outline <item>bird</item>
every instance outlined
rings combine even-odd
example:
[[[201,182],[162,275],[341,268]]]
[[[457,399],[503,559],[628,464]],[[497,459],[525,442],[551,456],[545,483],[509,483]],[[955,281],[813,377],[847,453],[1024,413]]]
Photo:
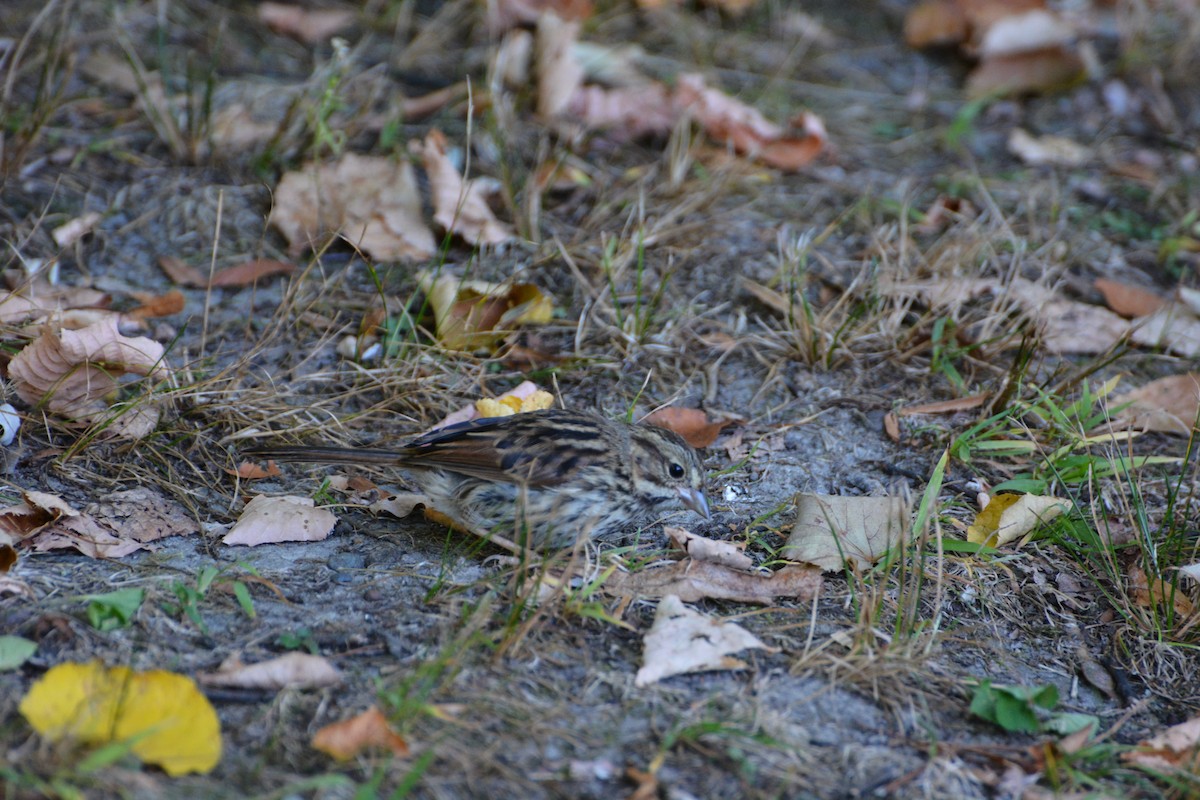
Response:
[[[712,519],[704,489],[704,470],[698,453],[677,434],[664,428],[612,420],[591,411],[549,409],[461,422],[422,435],[395,449],[382,449],[311,446],[258,447],[245,452],[252,457],[287,462],[314,462],[397,467],[407,472],[434,508],[457,526],[482,536],[508,537],[538,549],[563,549],[583,539],[612,539],[675,509],[687,509]]]

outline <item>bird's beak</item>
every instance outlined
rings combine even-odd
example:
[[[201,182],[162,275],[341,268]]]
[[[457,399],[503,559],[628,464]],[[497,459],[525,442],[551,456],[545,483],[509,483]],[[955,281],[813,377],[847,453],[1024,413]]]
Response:
[[[689,487],[680,487],[678,490],[682,504],[687,508],[701,515],[706,519],[711,519],[711,515],[706,498],[702,490]]]

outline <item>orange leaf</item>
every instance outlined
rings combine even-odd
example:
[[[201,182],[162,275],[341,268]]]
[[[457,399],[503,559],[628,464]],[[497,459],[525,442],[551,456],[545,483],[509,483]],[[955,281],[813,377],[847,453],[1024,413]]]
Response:
[[[703,410],[677,407],[664,407],[650,414],[643,420],[645,423],[668,429],[677,433],[692,446],[698,448],[708,447],[714,442],[722,429],[734,421],[729,419],[711,422]]]
[[[259,465],[249,461],[243,462],[235,469],[226,469],[225,472],[230,475],[246,480],[257,480],[281,475],[281,471],[274,460],[268,460],[267,465],[265,469]]]
[[[255,259],[240,265],[223,270],[213,277],[212,286],[219,287],[237,287],[249,285],[261,279],[278,274],[289,274],[297,268],[292,263],[269,259]]]
[[[1097,278],[1094,283],[1095,288],[1101,292],[1107,305],[1115,312],[1127,317],[1140,317],[1149,315],[1166,305],[1167,301],[1155,292],[1139,287],[1104,278]]]
[[[324,726],[314,736],[311,743],[313,747],[340,761],[349,760],[365,749],[373,747],[383,748],[398,756],[408,756],[409,750],[405,739],[394,731],[386,718],[377,707],[373,707],[350,719]]]
[[[142,305],[128,312],[127,316],[134,319],[143,320],[148,318],[169,316],[181,312],[185,306],[185,298],[179,290],[171,290],[165,294],[156,296],[145,296],[141,301]]]

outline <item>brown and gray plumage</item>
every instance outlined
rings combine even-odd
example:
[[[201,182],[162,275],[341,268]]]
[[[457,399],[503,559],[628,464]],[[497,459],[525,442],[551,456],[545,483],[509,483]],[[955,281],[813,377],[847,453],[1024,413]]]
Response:
[[[279,460],[395,466],[407,471],[434,507],[460,526],[485,536],[493,534],[520,542],[526,539],[534,547],[564,548],[585,537],[600,538],[622,534],[677,508],[688,508],[709,519],[709,510],[703,488],[704,472],[697,452],[671,430],[610,420],[593,413],[563,410],[545,410],[461,423],[428,433],[395,450],[295,446],[249,450],[248,455]]]

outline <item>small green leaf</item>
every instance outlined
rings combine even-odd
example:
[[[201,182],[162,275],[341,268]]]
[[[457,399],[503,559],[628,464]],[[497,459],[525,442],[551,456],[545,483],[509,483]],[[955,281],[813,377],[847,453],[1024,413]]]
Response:
[[[256,612],[252,597],[249,592],[245,584],[241,581],[233,581],[232,587],[235,596],[241,608],[246,616],[251,619],[256,619]]]
[[[145,593],[142,588],[128,588],[102,594],[87,595],[82,598],[88,601],[87,616],[89,623],[98,630],[107,631],[128,625],[134,615],[143,602]]]
[[[15,669],[29,659],[38,647],[34,642],[19,636],[0,636],[0,671],[5,671]]]

